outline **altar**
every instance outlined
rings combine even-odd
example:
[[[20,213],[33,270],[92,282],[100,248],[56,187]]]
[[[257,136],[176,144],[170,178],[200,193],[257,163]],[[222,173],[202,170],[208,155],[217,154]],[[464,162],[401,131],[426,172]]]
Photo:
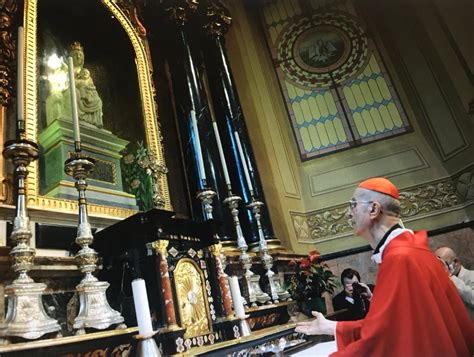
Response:
[[[104,356],[111,357],[127,357],[136,355],[137,341],[132,337],[137,331],[136,327],[119,332],[115,331],[99,332],[81,337],[70,337],[18,344],[8,347],[0,347],[0,353],[6,357],[22,357],[26,355],[33,354],[38,357]],[[195,347],[187,351],[173,355],[176,356],[227,356],[245,355],[252,356],[261,356],[288,355],[298,354],[304,356],[305,351],[322,342],[331,340],[331,336],[322,336],[304,337],[294,332],[294,323],[283,326],[278,326],[262,330],[250,336],[240,337],[230,342],[217,342],[211,346],[201,347]]]
[[[242,329],[241,320],[232,304],[227,275],[222,266],[221,253],[221,245],[216,234],[218,222],[211,220],[201,223],[173,217],[171,212],[155,209],[143,213],[139,213],[101,231],[96,234],[94,247],[103,259],[103,268],[98,277],[111,283],[108,293],[110,305],[121,309],[127,325],[136,324],[132,293],[130,288],[132,280],[143,277],[147,287],[148,297],[154,328],[161,332],[154,338],[161,344],[164,355],[180,353],[198,347],[205,348],[221,342],[230,342],[241,337],[248,337]],[[253,332],[276,325],[283,326],[290,320],[288,309],[289,302],[277,302],[255,307],[248,306],[245,311],[247,315],[246,321]]]
[[[6,118],[0,111],[0,122],[11,139],[4,143],[3,157],[12,164],[1,168],[8,197],[0,205],[2,214],[1,227],[9,238],[2,241],[0,261],[4,276],[0,286],[6,298],[6,313],[0,317],[0,356],[132,356],[143,353],[143,346],[152,345],[157,355],[232,355],[242,353],[266,354],[311,343],[294,332],[295,321],[291,320],[295,305],[284,283],[288,260],[295,256],[275,236],[263,187],[238,99],[229,89],[234,87],[223,47],[211,43],[222,40],[222,33],[216,29],[230,24],[225,9],[216,3],[208,4],[209,61],[224,70],[220,79],[210,74],[201,84],[199,58],[191,55],[190,32],[183,24],[183,11],[192,17],[197,9],[193,2],[171,3],[150,6],[157,20],[166,13],[166,27],[173,31],[177,46],[162,54],[160,40],[151,46],[138,10],[146,9],[126,1],[85,1],[72,8],[57,0],[41,0],[21,5],[24,22],[15,38],[17,49],[16,115]],[[166,70],[173,98],[160,93]]]

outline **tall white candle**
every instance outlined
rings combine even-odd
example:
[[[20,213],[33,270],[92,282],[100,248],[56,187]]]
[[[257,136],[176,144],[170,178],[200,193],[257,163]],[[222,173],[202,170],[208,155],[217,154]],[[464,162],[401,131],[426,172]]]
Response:
[[[24,128],[24,74],[24,58],[23,54],[24,50],[24,29],[20,26],[18,29],[17,52],[17,121],[18,129]]]
[[[68,67],[69,79],[70,89],[71,107],[73,127],[74,137],[74,142],[80,142],[80,133],[78,113],[77,106],[77,102],[75,82],[74,71],[73,58],[69,56],[68,59]]]
[[[145,282],[143,279],[136,279],[132,281],[132,289],[135,309],[139,332],[142,335],[150,334],[153,330],[152,325],[149,307]]]
[[[247,184],[249,189],[251,192],[252,195],[253,193],[253,187],[251,181],[247,164],[242,148],[239,135],[237,131],[234,131],[234,134],[236,141],[239,153],[242,163]]]
[[[218,129],[217,124],[214,120],[213,123],[213,127],[217,143],[218,150],[224,175],[225,181],[227,186],[230,187],[231,185],[230,179],[224,154],[220,137]]]
[[[200,140],[197,123],[196,115],[194,110],[191,110],[192,130],[193,130],[196,141],[197,151],[198,165],[198,169],[201,181],[202,180],[206,180],[206,178],[203,160],[201,147]]]
[[[230,276],[232,277],[228,277],[229,281],[229,285],[233,302],[234,310],[235,315],[239,318],[244,318],[245,316],[245,312],[242,298],[238,281],[238,278],[235,276]]]

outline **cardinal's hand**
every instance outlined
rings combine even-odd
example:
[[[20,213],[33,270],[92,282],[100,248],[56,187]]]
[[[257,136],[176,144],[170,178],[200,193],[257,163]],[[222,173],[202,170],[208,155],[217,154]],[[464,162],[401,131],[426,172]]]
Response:
[[[312,315],[316,317],[314,320],[309,321],[301,322],[296,325],[295,332],[303,333],[309,335],[335,335],[336,321],[327,320],[324,315],[318,312],[314,311],[313,310]]]

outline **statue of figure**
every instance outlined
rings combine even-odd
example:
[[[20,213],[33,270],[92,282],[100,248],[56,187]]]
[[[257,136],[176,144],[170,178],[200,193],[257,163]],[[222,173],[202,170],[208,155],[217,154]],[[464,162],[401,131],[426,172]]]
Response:
[[[89,70],[84,67],[84,50],[80,43],[76,41],[71,46],[69,53],[73,60],[79,121],[93,125],[99,128],[103,128],[103,122],[102,101],[95,86]],[[59,118],[71,117],[70,92],[67,83],[67,66],[63,63],[50,68],[50,72],[47,77],[49,82],[49,94],[46,100],[46,108],[47,126],[55,120]],[[57,56],[57,61],[61,61]]]
[[[102,101],[98,93],[94,84],[89,70],[83,67],[84,65],[84,50],[80,43],[76,41],[72,44],[70,53],[69,54],[73,59],[78,110],[79,120],[96,126],[99,128],[103,128],[103,123],[102,118],[103,114],[102,109]]]

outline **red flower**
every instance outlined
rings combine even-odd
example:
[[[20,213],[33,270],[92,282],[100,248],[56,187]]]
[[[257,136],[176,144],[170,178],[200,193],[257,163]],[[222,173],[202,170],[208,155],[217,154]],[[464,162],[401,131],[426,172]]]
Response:
[[[320,255],[320,252],[315,250],[310,252],[309,253],[309,258],[311,262],[312,263],[316,263]]]
[[[306,270],[310,268],[311,267],[311,263],[309,259],[305,258],[301,258],[299,262],[300,262],[300,269]]]

